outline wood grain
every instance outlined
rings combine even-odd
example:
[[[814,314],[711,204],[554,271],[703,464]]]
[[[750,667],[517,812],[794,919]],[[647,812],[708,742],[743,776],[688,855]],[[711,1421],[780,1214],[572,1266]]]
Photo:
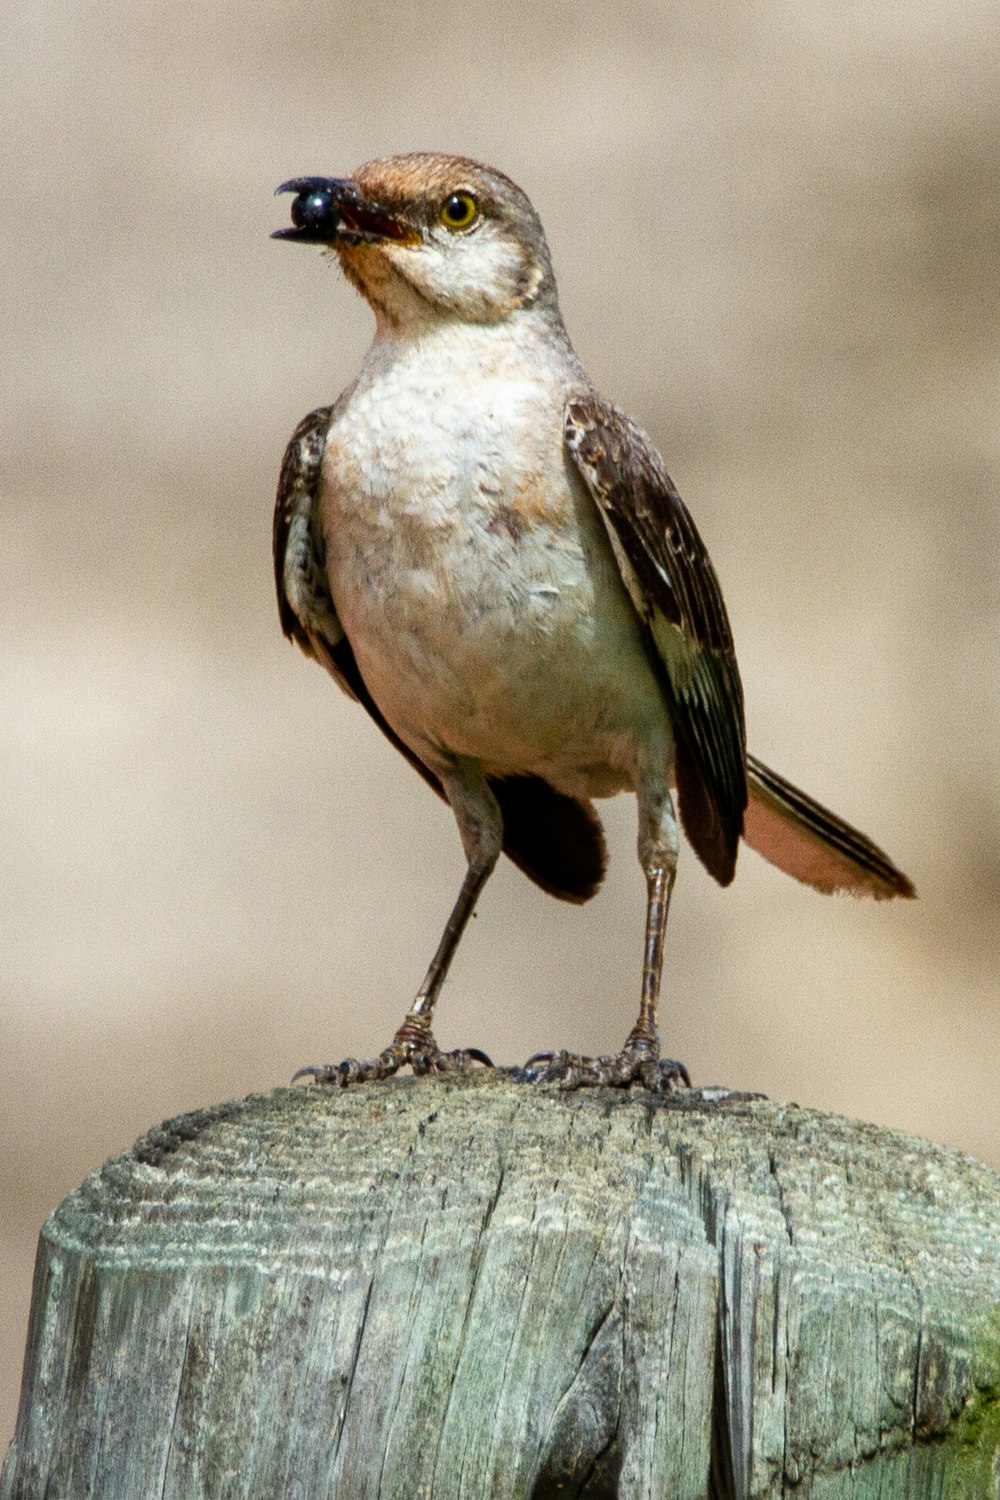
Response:
[[[464,1080],[397,1080],[354,1090],[282,1089],[170,1121],[87,1179],[48,1220],[40,1243],[20,1418],[0,1484],[2,1500],[66,1497],[413,1497],[542,1500],[552,1497],[813,1497],[994,1496],[1000,1426],[1000,1176],[971,1159],[898,1133],[749,1096],[699,1091],[663,1102],[644,1095],[533,1090],[486,1072]]]

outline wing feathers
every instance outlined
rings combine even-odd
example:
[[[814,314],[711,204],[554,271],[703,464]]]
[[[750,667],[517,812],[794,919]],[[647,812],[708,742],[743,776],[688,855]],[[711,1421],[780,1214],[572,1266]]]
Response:
[[[880,898],[915,895],[911,882],[873,842],[746,753],[743,698],[730,627],[718,582],[703,543],[655,448],[644,433],[613,407],[588,394],[568,403],[565,429],[567,445],[603,517],[624,583],[646,628],[671,712],[677,748],[676,766],[681,818],[689,838],[706,867],[724,885],[733,877],[739,835],[773,864],[822,892],[844,891]]]
[[[314,505],[332,407],[321,407],[308,414],[297,426],[285,450],[280,473],[273,520],[273,559],[280,621],[286,638],[294,639],[309,656],[315,654],[307,622],[312,615],[329,616],[335,643],[343,633],[336,619],[322,563],[322,545],[314,529]]]
[[[565,428],[567,445],[605,522],[626,588],[646,628],[671,712],[677,747],[677,772],[681,817],[690,841],[710,872],[724,885],[732,880],[747,798],[743,696],[730,627],[718,581],[701,537],[649,438],[616,408],[589,394],[569,402]]]

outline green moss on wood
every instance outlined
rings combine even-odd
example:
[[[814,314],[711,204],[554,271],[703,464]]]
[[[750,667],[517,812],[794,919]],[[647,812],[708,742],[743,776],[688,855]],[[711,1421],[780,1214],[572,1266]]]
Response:
[[[950,1495],[956,1500],[993,1500],[1000,1491],[1000,1476],[996,1470],[1000,1450],[1000,1307],[996,1307],[984,1322],[973,1347],[971,1365],[972,1390],[954,1430],[956,1452]]]

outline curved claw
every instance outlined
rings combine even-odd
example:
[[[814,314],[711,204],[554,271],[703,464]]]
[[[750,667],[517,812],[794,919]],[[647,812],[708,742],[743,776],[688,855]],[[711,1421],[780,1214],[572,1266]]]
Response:
[[[474,1062],[489,1068],[494,1066],[491,1059],[479,1049],[460,1049],[449,1052],[442,1052],[435,1048],[417,1048],[406,1058],[416,1076],[466,1071]]]
[[[477,1062],[486,1067],[491,1069],[495,1066],[491,1058],[481,1050],[476,1048],[464,1049],[464,1054],[470,1061]]]
[[[363,1062],[353,1058],[346,1058],[335,1064],[303,1066],[296,1071],[291,1080],[293,1084],[303,1077],[308,1078],[314,1084],[338,1084],[342,1086],[352,1083],[371,1080],[389,1076],[401,1066],[403,1060],[383,1053],[373,1060]]]
[[[660,1068],[669,1070],[676,1074],[683,1082],[684,1086],[690,1089],[692,1084],[689,1072],[685,1064],[675,1059],[659,1059],[659,1066]]]
[[[539,1063],[548,1064],[558,1067],[568,1066],[570,1062],[589,1065],[599,1060],[586,1055],[571,1054],[564,1050],[556,1052],[541,1052],[532,1055],[523,1066],[524,1071]]]
[[[324,1065],[305,1065],[296,1070],[291,1079],[292,1085],[304,1077],[308,1077],[315,1082],[329,1078],[334,1070],[332,1064]]]
[[[515,1081],[529,1084],[561,1082],[565,1076],[571,1059],[566,1051],[546,1052],[533,1054],[522,1067],[515,1069],[513,1075]]]

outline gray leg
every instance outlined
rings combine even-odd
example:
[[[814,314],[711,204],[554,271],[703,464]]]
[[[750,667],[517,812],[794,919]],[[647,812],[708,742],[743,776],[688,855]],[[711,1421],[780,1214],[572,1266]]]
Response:
[[[459,760],[443,778],[444,788],[456,817],[468,863],[468,867],[464,882],[441,939],[408,1017],[429,1026],[433,1008],[462,935],[480,894],[499,857],[503,840],[503,825],[499,807],[477,762]]]
[[[664,944],[670,899],[676,873],[679,839],[677,822],[669,787],[664,783],[645,788],[639,802],[640,824],[638,846],[639,858],[647,881],[647,912],[640,1012],[629,1039],[648,1040],[658,1048],[658,1015]]]
[[[590,1058],[564,1052],[539,1055],[529,1060],[520,1076],[529,1082],[558,1082],[564,1087],[609,1086],[622,1087],[637,1082],[656,1092],[669,1093],[681,1085],[691,1086],[684,1064],[659,1057],[659,995],[669,903],[677,867],[679,836],[673,801],[662,764],[643,777],[638,790],[639,822],[638,853],[647,882],[647,911],[641,997],[639,1015],[618,1056]]]
[[[642,986],[639,1015],[626,1041],[622,1056],[635,1054],[639,1057],[642,1082],[660,1092],[670,1092],[681,1083],[691,1086],[684,1064],[659,1057],[659,1002],[664,948],[670,899],[676,874],[679,844],[678,824],[670,791],[666,782],[658,780],[640,790],[639,857],[647,882],[647,909]]]
[[[441,1054],[431,1030],[434,1006],[461,938],[481,892],[502,851],[503,825],[499,807],[477,761],[458,759],[438,773],[455,816],[468,862],[464,881],[426,975],[412,1005],[391,1044],[375,1058],[364,1062],[349,1058],[336,1065],[311,1066],[299,1070],[294,1077],[311,1076],[316,1082],[345,1084],[388,1077],[408,1062],[417,1074],[465,1069],[477,1062],[490,1065],[488,1057],[476,1049]]]

